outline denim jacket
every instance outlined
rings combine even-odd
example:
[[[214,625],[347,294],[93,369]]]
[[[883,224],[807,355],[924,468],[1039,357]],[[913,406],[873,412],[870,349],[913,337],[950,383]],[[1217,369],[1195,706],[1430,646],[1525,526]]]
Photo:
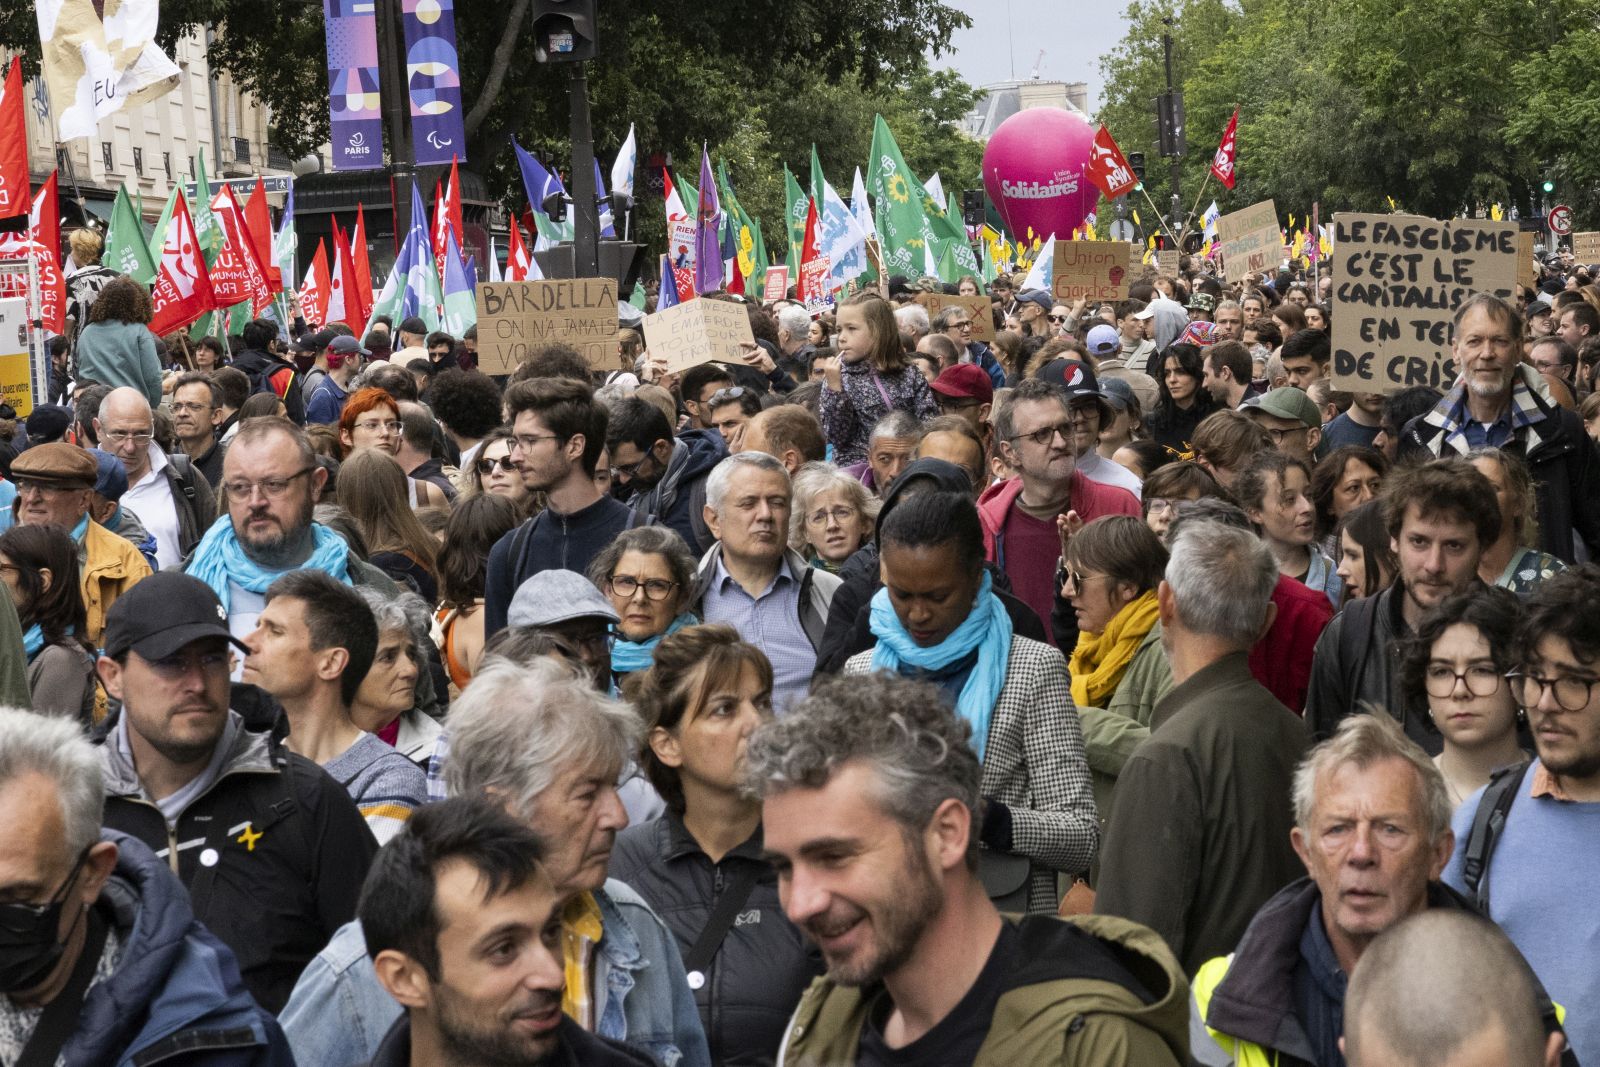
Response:
[[[660,919],[632,889],[613,878],[595,895],[602,914],[603,935],[596,954],[597,1034],[624,1042],[655,1057],[665,1067],[711,1067],[708,1047],[675,941]],[[359,1067],[370,1060],[401,1009],[382,987],[369,960],[359,921],[346,924],[304,971],[279,1019],[298,1063],[332,1067]]]

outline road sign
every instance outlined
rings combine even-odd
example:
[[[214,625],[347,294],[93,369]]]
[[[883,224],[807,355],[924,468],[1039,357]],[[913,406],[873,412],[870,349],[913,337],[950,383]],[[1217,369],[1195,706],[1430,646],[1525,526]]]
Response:
[[[1112,240],[1132,242],[1136,239],[1136,232],[1132,222],[1120,218],[1112,223],[1109,230],[1109,235]]]
[[[254,190],[257,181],[257,177],[223,179],[213,178],[209,180],[209,185],[214,194],[222,185],[232,186],[236,196],[246,196]],[[269,194],[284,194],[288,192],[291,182],[290,175],[269,175],[262,177],[264,191]],[[184,184],[185,196],[192,201],[195,194],[195,182],[189,181]]]
[[[1551,231],[1558,236],[1568,236],[1572,231],[1572,210],[1570,206],[1564,204],[1553,207],[1549,212],[1548,221]]]

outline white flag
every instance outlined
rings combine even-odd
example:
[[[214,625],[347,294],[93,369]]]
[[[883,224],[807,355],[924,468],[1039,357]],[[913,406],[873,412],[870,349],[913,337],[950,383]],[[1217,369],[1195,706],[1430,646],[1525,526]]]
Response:
[[[630,198],[633,194],[637,155],[634,126],[630,123],[630,130],[612,166],[610,180],[612,192],[626,193]]]
[[[1053,284],[1054,234],[1044,242],[1035,258],[1032,266],[1022,285],[1020,290],[1040,289],[1051,292]]]
[[[160,97],[177,86],[180,70],[154,43],[159,13],[159,0],[105,0],[97,6],[97,0],[36,0],[35,5],[41,40],[43,73],[58,117],[58,141],[96,136],[97,121],[129,106],[136,106]]]

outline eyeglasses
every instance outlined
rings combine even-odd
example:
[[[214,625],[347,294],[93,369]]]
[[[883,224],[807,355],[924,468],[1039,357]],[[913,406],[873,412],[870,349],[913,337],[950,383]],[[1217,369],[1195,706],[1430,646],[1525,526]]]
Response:
[[[245,500],[251,499],[258,488],[266,498],[278,498],[285,494],[292,483],[317,467],[309,466],[286,477],[265,479],[257,481],[235,480],[223,482],[223,487],[230,498]]]
[[[720,389],[713,393],[707,402],[707,408],[714,408],[741,399],[749,390],[741,386],[733,386]]]
[[[102,435],[106,440],[118,443],[134,442],[142,444],[150,442],[153,438],[153,430],[103,430]]]
[[[1560,708],[1567,711],[1579,711],[1585,709],[1591,701],[1594,686],[1600,683],[1600,679],[1563,675],[1552,679],[1522,672],[1511,672],[1506,675],[1511,684],[1513,696],[1522,707],[1529,708],[1535,707],[1543,697],[1544,692],[1548,689],[1554,694],[1555,701]]]
[[[829,509],[819,509],[809,514],[806,519],[808,526],[824,526],[830,518],[841,525],[852,520],[858,513],[857,509],[851,506],[839,505]]]
[[[1275,446],[1280,446],[1286,438],[1291,435],[1309,432],[1310,427],[1305,426],[1288,429],[1264,428],[1266,434]]]
[[[651,453],[647,452],[643,457],[634,463],[623,466],[612,465],[609,469],[613,478],[624,476],[630,479],[636,476],[638,471],[644,464],[652,459]]]
[[[642,579],[626,575],[612,575],[607,581],[609,591],[616,596],[626,599],[631,598],[639,589],[643,589],[648,600],[656,602],[664,601],[680,583],[663,579]]]
[[[9,903],[5,906],[13,910],[13,916],[19,913],[31,916],[35,920],[44,919],[56,905],[64,900],[71,884],[86,860],[92,844],[84,847],[64,879],[43,904],[17,903]],[[12,933],[28,933],[20,924],[15,925],[11,922],[4,922],[0,927]]]
[[[1457,681],[1464,684],[1469,695],[1482,698],[1490,696],[1498,691],[1502,682],[1502,674],[1491,664],[1476,664],[1468,667],[1465,672],[1457,672],[1449,664],[1436,662],[1428,664],[1424,672],[1424,685],[1427,695],[1438,698],[1447,698],[1453,694]]]
[[[1055,323],[1065,323],[1067,320],[1067,316],[1048,315],[1048,321]]]
[[[1091,580],[1108,578],[1108,575],[1086,575],[1079,571],[1062,568],[1059,572],[1061,579],[1062,592],[1065,597],[1066,586],[1070,585],[1075,592],[1081,592]]]
[[[210,404],[191,402],[175,402],[170,405],[172,411],[186,413],[197,413],[212,410],[214,406]]]
[[[959,329],[963,330],[970,329],[973,324],[971,320],[961,320],[948,323],[947,329]]]
[[[511,473],[517,469],[516,465],[508,455],[496,459],[480,458],[475,462],[475,467],[479,476],[490,476],[497,466],[502,472]]]
[[[541,440],[560,440],[559,435],[549,434],[519,434],[512,437],[515,447],[519,448],[526,452],[531,451]]]
[[[16,478],[14,483],[19,496],[29,492],[35,492],[45,495],[54,495],[71,492],[79,492],[92,487],[82,485],[70,486],[53,484],[35,481],[24,478]]]
[[[358,420],[353,424],[353,428],[373,432],[387,432],[391,434],[400,433],[403,424],[397,420]]]
[[[1050,444],[1054,437],[1059,434],[1064,441],[1070,442],[1074,431],[1071,421],[1042,427],[1034,431],[1015,435],[1008,440],[1013,442],[1025,438],[1042,447]]]
[[[1175,510],[1177,501],[1171,499],[1152,497],[1145,500],[1147,516],[1157,516],[1169,514]]]

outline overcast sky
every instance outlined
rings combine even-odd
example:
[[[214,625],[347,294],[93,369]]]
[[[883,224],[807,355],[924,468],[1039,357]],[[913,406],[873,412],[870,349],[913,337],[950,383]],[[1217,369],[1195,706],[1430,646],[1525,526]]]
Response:
[[[1087,81],[1091,114],[1101,105],[1099,59],[1119,42],[1125,31],[1122,0],[1101,0],[1097,3],[1065,3],[1053,0],[945,0],[971,17],[974,25],[952,37],[953,51],[933,60],[936,66],[957,69],[970,84],[979,85],[1029,77],[1041,48],[1045,51],[1039,73],[1044,80]]]

